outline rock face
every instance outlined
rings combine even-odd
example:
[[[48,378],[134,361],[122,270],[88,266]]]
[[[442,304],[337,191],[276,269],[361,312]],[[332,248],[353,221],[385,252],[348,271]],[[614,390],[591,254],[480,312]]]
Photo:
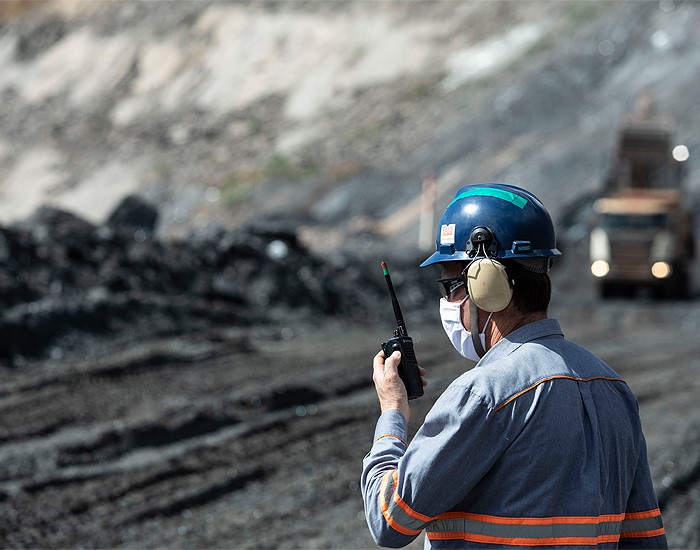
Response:
[[[27,357],[62,357],[64,352],[84,346],[84,336],[108,335],[142,339],[218,326],[253,326],[285,319],[311,321],[325,316],[363,317],[376,305],[382,278],[370,279],[358,265],[335,266],[311,254],[299,241],[292,226],[272,222],[238,230],[217,229],[184,241],[164,242],[152,236],[158,214],[156,208],[135,197],[126,198],[103,225],[95,225],[60,209],[43,207],[25,221],[0,230],[0,359],[12,365]]]
[[[141,230],[144,234],[152,234],[155,230],[158,219],[158,212],[156,208],[137,196],[133,195],[129,195],[123,200],[107,219],[106,225],[126,231],[130,230],[135,231]]]
[[[24,218],[46,201],[100,224],[126,193],[145,192],[162,206],[158,229],[170,237],[217,216],[239,224],[264,211],[310,213],[324,227],[352,226],[368,217],[385,217],[405,207],[402,218],[409,221],[392,235],[417,240],[417,209],[412,209],[424,174],[434,173],[440,186],[439,205],[464,184],[477,181],[517,181],[545,200],[554,218],[569,201],[596,190],[604,176],[619,118],[630,111],[641,92],[650,89],[657,97],[659,110],[678,120],[678,140],[694,152],[700,143],[693,75],[700,70],[700,8],[693,2],[470,2],[384,3],[381,8],[357,0],[339,3],[299,2],[226,3],[210,2],[2,2],[0,18],[8,5],[21,5],[25,17],[3,19],[0,43],[0,161],[0,222],[6,223]],[[700,189],[700,165],[690,161],[688,173],[693,190]]]

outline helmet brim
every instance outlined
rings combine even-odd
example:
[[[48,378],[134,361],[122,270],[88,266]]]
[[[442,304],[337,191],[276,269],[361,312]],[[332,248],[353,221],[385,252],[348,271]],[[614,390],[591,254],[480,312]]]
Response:
[[[481,256],[469,257],[466,251],[456,251],[452,254],[444,254],[436,251],[423,262],[419,267],[426,267],[437,263],[446,262],[461,261],[468,262]],[[536,250],[531,254],[515,254],[510,251],[505,251],[505,253],[497,257],[497,259],[511,259],[515,260],[520,259],[537,259],[560,256],[562,254],[557,248],[552,249]]]
[[[444,262],[463,261],[467,262],[471,260],[467,255],[466,251],[456,251],[452,254],[443,254],[438,251],[436,251],[421,264],[420,265],[421,268],[438,263]]]

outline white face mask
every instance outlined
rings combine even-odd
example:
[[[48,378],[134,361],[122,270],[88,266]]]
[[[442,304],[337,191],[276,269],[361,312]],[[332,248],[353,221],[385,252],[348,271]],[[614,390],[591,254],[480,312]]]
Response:
[[[480,358],[475,349],[471,332],[467,331],[463,325],[461,317],[461,305],[466,301],[467,296],[461,302],[450,302],[443,298],[440,299],[440,315],[444,330],[455,349],[466,359],[478,362]],[[483,348],[485,349],[485,332],[480,332],[479,336]],[[492,314],[490,314],[484,326],[484,331],[490,320]]]

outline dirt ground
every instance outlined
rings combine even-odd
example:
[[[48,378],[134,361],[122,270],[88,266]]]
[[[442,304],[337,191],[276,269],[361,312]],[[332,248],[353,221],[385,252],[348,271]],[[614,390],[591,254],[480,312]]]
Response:
[[[394,328],[383,321],[352,325],[335,319],[310,325],[210,331],[187,336],[133,344],[90,361],[36,364],[2,372],[0,399],[0,532],[3,547],[340,548],[374,548],[365,524],[358,482],[362,458],[369,448],[378,407],[371,379],[371,358]],[[549,315],[560,319],[567,336],[603,357],[624,376],[639,398],[652,469],[670,544],[675,548],[700,548],[700,358],[698,354],[699,302],[661,302],[646,298],[599,301],[590,286],[581,287],[575,276],[576,267],[570,265],[554,275],[555,295]],[[412,323],[406,318],[421,363],[428,369],[429,387],[425,398],[416,401],[410,429],[415,430],[436,396],[464,369],[471,367],[452,350],[438,322]]]

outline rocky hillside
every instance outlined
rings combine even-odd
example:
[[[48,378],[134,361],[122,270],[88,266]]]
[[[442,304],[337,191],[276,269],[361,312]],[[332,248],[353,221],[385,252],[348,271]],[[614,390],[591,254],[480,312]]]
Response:
[[[428,172],[438,179],[439,207],[462,183],[499,180],[522,184],[543,197],[557,219],[564,205],[598,186],[609,162],[618,118],[631,109],[642,90],[652,90],[661,110],[678,118],[677,139],[691,149],[690,189],[699,189],[700,175],[692,160],[700,142],[694,87],[700,61],[699,35],[700,6],[691,2],[412,2],[408,3],[338,2],[81,2],[61,0],[49,2],[3,2],[0,41],[0,223],[26,218],[40,204],[48,202],[101,224],[125,194],[137,192],[160,206],[159,235],[176,236],[221,224],[232,226],[263,217],[289,218],[311,246],[322,249],[389,236],[402,244],[415,244],[420,182]]]

